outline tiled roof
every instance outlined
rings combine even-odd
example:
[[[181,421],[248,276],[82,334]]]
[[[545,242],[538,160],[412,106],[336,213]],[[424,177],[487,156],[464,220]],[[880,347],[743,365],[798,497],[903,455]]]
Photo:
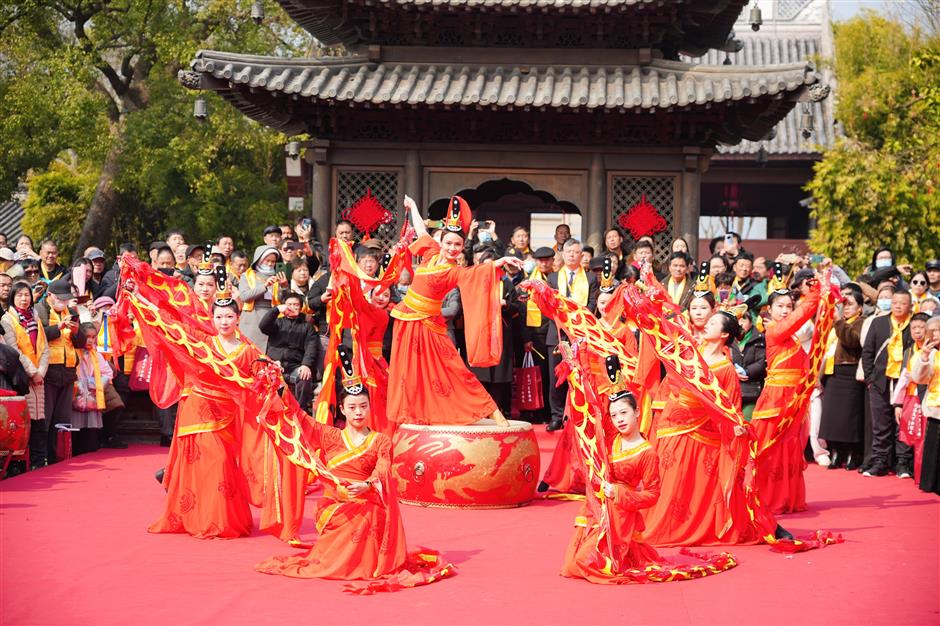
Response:
[[[748,0],[277,0],[289,16],[325,45],[343,44],[349,46],[365,43],[379,43],[397,29],[406,28],[403,34],[410,37],[410,44],[401,41],[401,45],[417,45],[411,22],[398,20],[403,16],[434,13],[464,15],[494,13],[524,16],[534,32],[543,26],[536,23],[536,16],[611,14],[610,19],[641,19],[651,13],[671,16],[674,21],[664,32],[664,42],[684,48],[683,41],[696,50],[722,44]],[[474,27],[472,20],[466,20],[464,27],[471,33]],[[657,33],[650,43],[659,41]]]
[[[813,115],[814,130],[810,138],[802,138],[799,120],[804,104],[794,107],[784,119],[775,126],[776,136],[772,139],[761,142],[744,140],[737,144],[729,146],[719,146],[719,153],[726,155],[755,155],[762,144],[770,154],[793,155],[816,154],[823,148],[831,147],[836,139],[832,98],[827,98],[819,102],[808,103]],[[760,67],[782,64],[805,63],[816,63],[821,52],[819,37],[808,34],[804,36],[743,35],[738,37],[744,46],[739,52],[727,54],[732,64],[724,67],[754,70]],[[714,65],[723,63],[727,53],[712,50],[699,59],[688,59],[688,62]]]
[[[329,59],[284,59],[202,51],[191,64],[196,73],[216,80],[200,86],[222,90],[234,86],[279,93],[297,99],[323,100],[345,105],[408,105],[440,108],[461,107],[505,108],[510,107],[612,109],[690,107],[769,96],[784,96],[817,82],[818,76],[806,62],[763,68],[694,65],[678,62],[657,60],[646,66],[512,66],[490,65],[374,63],[364,58],[353,57]]]
[[[23,233],[21,223],[24,214],[24,210],[21,203],[14,201],[0,203],[0,232],[6,233],[8,242],[11,247],[15,244],[15,240]]]

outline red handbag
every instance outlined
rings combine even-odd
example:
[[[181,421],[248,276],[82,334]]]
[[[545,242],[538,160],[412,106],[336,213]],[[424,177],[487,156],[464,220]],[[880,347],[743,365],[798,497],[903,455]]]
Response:
[[[524,354],[522,366],[514,371],[515,384],[518,391],[519,404],[521,411],[536,411],[544,408],[544,400],[542,382],[541,368],[535,365],[531,352]]]
[[[56,456],[59,461],[65,460],[72,457],[72,431],[67,427],[63,428],[57,425],[56,442]]]
[[[152,358],[146,348],[142,347],[137,347],[135,353],[134,366],[129,378],[128,387],[133,391],[145,391],[149,390],[150,385],[152,366],[153,368]]]

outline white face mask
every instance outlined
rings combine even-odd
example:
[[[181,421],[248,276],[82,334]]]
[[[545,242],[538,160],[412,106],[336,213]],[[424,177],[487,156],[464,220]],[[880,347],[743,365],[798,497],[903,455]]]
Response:
[[[877,308],[883,311],[890,311],[891,309],[892,299],[887,299],[881,298],[883,299],[878,299],[876,304]]]
[[[877,259],[875,262],[875,267],[879,269],[890,267],[894,262],[890,259]]]
[[[529,259],[524,261],[524,271],[527,275],[532,273],[536,267],[536,263],[533,259]]]

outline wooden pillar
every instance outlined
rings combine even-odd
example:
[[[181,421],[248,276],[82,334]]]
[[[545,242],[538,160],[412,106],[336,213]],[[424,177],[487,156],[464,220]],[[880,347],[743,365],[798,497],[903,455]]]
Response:
[[[680,181],[679,203],[677,214],[679,219],[677,231],[678,235],[687,241],[690,252],[694,256],[698,248],[698,228],[700,216],[701,192],[701,181],[707,157],[702,155],[702,149],[695,147],[686,147],[683,151],[685,156],[683,171]]]
[[[405,194],[409,195],[415,202],[421,211],[423,215],[426,215],[426,208],[423,204],[423,196],[422,169],[418,150],[411,149],[406,152],[405,158],[404,181],[404,188],[401,194],[403,200]]]
[[[324,140],[316,140],[306,152],[306,158],[313,166],[312,214],[319,230],[318,236],[324,244],[332,236],[334,228],[334,215],[331,189],[332,183],[331,168],[329,164],[329,156],[328,152],[329,142]]]
[[[603,233],[607,226],[607,197],[606,188],[607,178],[603,155],[595,151],[589,172],[588,189],[588,206],[583,208],[582,227],[582,237],[587,245],[591,245],[597,250],[603,249]]]

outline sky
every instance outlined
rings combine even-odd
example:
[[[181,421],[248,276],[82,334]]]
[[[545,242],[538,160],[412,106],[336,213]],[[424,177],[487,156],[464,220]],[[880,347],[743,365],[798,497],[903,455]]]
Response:
[[[832,16],[834,20],[844,20],[852,17],[863,9],[869,9],[881,11],[894,4],[902,4],[905,0],[831,0],[831,5]]]

